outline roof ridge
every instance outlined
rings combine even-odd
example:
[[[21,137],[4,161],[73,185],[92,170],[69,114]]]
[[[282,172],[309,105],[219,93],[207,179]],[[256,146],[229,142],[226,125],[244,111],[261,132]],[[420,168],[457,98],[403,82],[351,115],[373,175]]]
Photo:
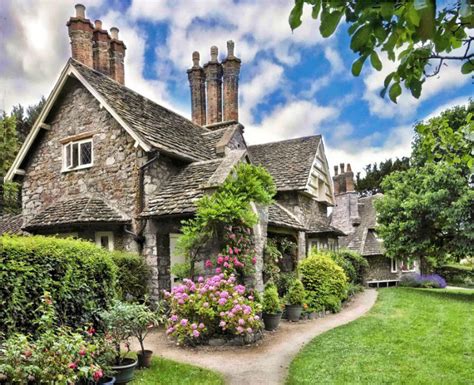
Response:
[[[281,140],[279,141],[275,141],[263,143],[252,145],[249,146],[249,148],[252,147],[264,146],[267,145],[279,143],[285,143],[289,142],[294,141],[305,139],[317,138],[321,138],[323,136],[320,134],[315,134],[317,135],[312,135],[294,138]]]

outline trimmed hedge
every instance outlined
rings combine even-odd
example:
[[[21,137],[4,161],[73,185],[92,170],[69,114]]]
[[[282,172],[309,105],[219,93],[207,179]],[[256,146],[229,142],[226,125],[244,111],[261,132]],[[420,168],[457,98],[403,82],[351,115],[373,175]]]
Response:
[[[38,318],[37,310],[41,302],[41,297],[45,291],[50,292],[58,317],[61,322],[74,327],[82,326],[86,323],[96,323],[100,311],[108,306],[116,295],[116,282],[117,270],[110,253],[89,242],[71,239],[64,239],[40,236],[25,237],[3,235],[0,239],[0,318],[0,333],[9,334],[15,332],[35,332],[35,319]]]
[[[341,249],[337,251],[330,254],[333,260],[341,267],[342,267],[349,281],[354,284],[363,284],[365,272],[369,265],[366,259],[358,253],[347,249]]]
[[[450,265],[446,265],[436,268],[436,272],[440,275],[445,278],[448,283],[455,286],[458,285],[470,287],[474,287],[474,268],[472,267],[459,264],[454,264]]]
[[[144,257],[137,254],[116,251],[112,253],[113,260],[117,267],[117,290],[118,294],[123,300],[143,302],[149,293],[149,285],[151,277],[151,271]]]
[[[347,299],[348,280],[344,271],[328,254],[320,253],[313,249],[308,257],[300,263],[301,280],[305,288],[310,307],[316,310],[320,310],[324,309],[336,312],[340,310],[342,300]]]

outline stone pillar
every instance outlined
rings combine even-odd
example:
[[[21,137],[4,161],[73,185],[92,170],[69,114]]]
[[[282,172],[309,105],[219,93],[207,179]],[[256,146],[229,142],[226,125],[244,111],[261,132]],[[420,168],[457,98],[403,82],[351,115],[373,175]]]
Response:
[[[227,43],[227,47],[228,53],[226,59],[222,62],[223,70],[223,121],[238,121],[238,88],[241,60],[234,56],[234,42],[230,40]]]
[[[268,207],[266,206],[257,205],[253,203],[251,203],[252,210],[256,213],[259,219],[257,224],[253,226],[253,230],[255,253],[256,260],[255,269],[255,275],[248,281],[251,281],[251,285],[258,291],[262,292],[264,288],[263,279],[263,270],[264,250],[266,243],[267,238],[268,216]]]
[[[88,18],[86,20],[85,13],[85,6],[78,4],[75,6],[76,12],[76,16],[70,18],[67,24],[71,47],[71,54],[72,58],[93,69],[93,26]]]
[[[199,125],[206,125],[206,117],[205,74],[203,68],[199,65],[200,57],[199,52],[196,51],[192,53],[193,67],[187,70],[191,93],[192,121]]]
[[[299,231],[298,234],[298,245],[297,243],[298,251],[298,261],[300,261],[306,258],[307,254],[306,247],[306,233],[303,231]]]
[[[222,64],[218,62],[218,48],[215,46],[211,46],[211,60],[203,67],[206,75],[207,89],[207,124],[217,123],[222,121],[222,77],[223,73]]]
[[[119,40],[119,29],[115,27],[110,29],[111,36],[110,49],[110,74],[111,78],[121,84],[125,84],[124,65],[124,60],[126,47],[123,41]]]
[[[102,23],[100,20],[96,20],[93,35],[93,63],[94,69],[106,75],[110,75],[110,57],[109,53],[110,47],[110,37],[107,31],[102,29]]]
[[[157,230],[156,225],[154,220],[147,220],[147,222],[143,234],[145,241],[143,248],[143,255],[145,259],[151,270],[150,294],[153,299],[158,299],[160,295],[159,278],[158,256],[157,237]]]

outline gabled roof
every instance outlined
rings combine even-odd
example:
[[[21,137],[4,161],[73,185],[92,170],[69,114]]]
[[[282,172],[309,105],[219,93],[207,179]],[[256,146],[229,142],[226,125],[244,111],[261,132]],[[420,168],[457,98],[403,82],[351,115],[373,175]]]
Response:
[[[130,218],[116,209],[111,207],[103,200],[97,197],[77,197],[55,202],[34,216],[23,228],[28,231],[45,227],[60,225],[97,223],[110,223],[117,224],[130,222]]]
[[[69,78],[74,77],[80,82],[135,140],[137,145],[147,152],[157,150],[169,156],[180,158],[187,161],[196,161],[213,159],[217,156],[215,148],[210,148],[209,140],[203,135],[211,131],[206,129],[140,95],[132,90],[116,82],[107,76],[81,64],[73,59],[69,59],[36,121],[6,176],[6,181],[12,180],[15,174],[23,174],[21,167],[22,163],[41,129],[47,129],[51,128],[44,122]],[[217,143],[227,130],[222,130],[222,132],[215,134],[213,143]]]
[[[278,227],[282,227],[287,228],[299,230],[305,230],[305,227],[296,216],[287,209],[277,202],[275,202],[269,206],[268,211],[268,224]]]
[[[358,207],[360,219],[360,224],[354,228],[354,232],[350,233],[345,237],[341,237],[339,243],[341,247],[345,247],[358,252],[363,256],[378,255],[382,255],[384,252],[383,242],[379,239],[378,239],[375,231],[376,225],[376,213],[374,205],[374,201],[378,198],[382,196],[382,194],[376,194],[371,196],[359,198],[358,203]]]
[[[23,218],[21,214],[6,214],[0,217],[0,235],[5,233],[12,234],[25,234],[22,230]]]
[[[316,135],[294,139],[251,146],[249,148],[249,156],[253,163],[260,165],[266,168],[273,177],[279,191],[298,190],[304,190],[306,188],[317,150],[321,140],[321,135]]]

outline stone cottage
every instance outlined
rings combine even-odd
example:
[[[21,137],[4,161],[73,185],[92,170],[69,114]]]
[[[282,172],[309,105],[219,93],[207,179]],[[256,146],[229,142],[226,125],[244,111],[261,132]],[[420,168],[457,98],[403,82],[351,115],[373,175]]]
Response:
[[[369,286],[388,286],[397,285],[402,275],[419,272],[419,261],[391,259],[385,256],[383,242],[376,234],[376,212],[373,202],[383,194],[377,194],[360,198],[354,188],[354,176],[350,164],[342,164],[335,166],[333,179],[335,198],[335,205],[331,214],[331,225],[337,227],[347,235],[339,238],[339,246],[358,252],[367,259],[369,266],[365,275],[365,283]]]
[[[295,241],[297,258],[304,258],[309,247],[336,248],[341,231],[329,223],[328,208],[334,205],[334,194],[322,137],[315,136],[253,146],[246,145],[243,125],[239,122],[238,90],[241,61],[234,54],[234,42],[228,41],[226,57],[220,62],[217,47],[212,47],[210,61],[201,67],[199,52],[192,53],[193,66],[187,71],[191,92],[192,121],[153,102],[125,86],[126,79],[124,61],[127,46],[120,40],[118,28],[104,30],[99,19],[93,25],[85,14],[85,7],[78,3],[75,16],[67,22],[72,54],[61,73],[39,116],[7,175],[5,180],[19,182],[22,187],[22,213],[15,224],[27,233],[77,237],[89,240],[104,248],[130,250],[143,254],[153,271],[153,294],[172,285],[170,265],[183,260],[174,251],[182,220],[194,215],[196,200],[218,187],[238,162],[252,162],[266,167],[276,181],[278,192],[275,203],[267,208],[256,208],[260,221],[254,230],[257,249],[257,286],[261,287],[262,254],[267,235],[284,234]]]

